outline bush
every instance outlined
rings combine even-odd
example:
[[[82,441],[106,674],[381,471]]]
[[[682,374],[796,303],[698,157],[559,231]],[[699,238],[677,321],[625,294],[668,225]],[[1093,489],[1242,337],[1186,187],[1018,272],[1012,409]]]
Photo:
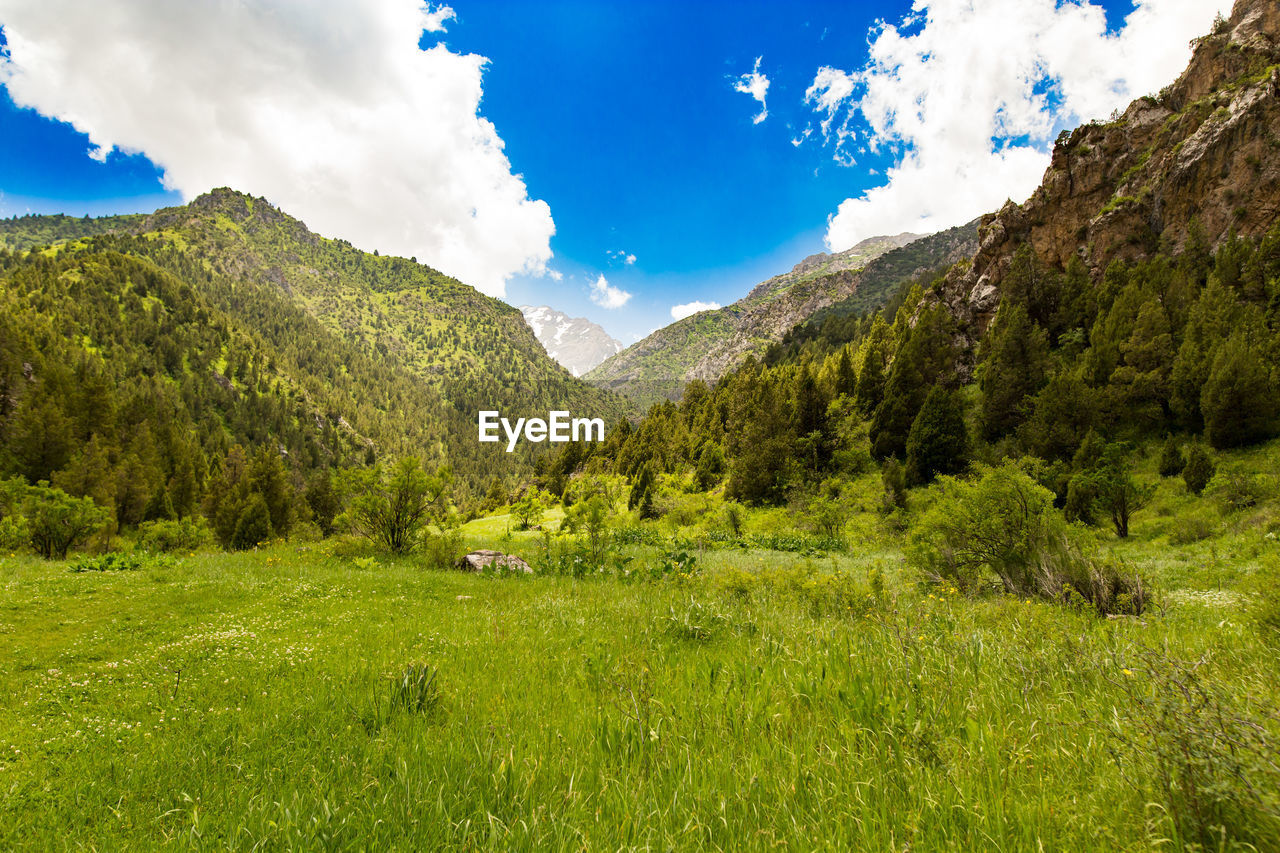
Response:
[[[1031,595],[1068,604],[1089,604],[1101,613],[1141,613],[1147,605],[1147,594],[1139,578],[1126,578],[1118,565],[1098,559],[1083,544],[1053,505],[1053,495],[1010,461],[999,467],[984,469],[978,481],[966,482],[948,477],[940,478],[936,499],[920,521],[909,550],[909,561],[930,581],[948,584],[972,596],[994,586],[1021,597]]]
[[[1247,696],[1231,696],[1204,674],[1203,663],[1189,664],[1173,661],[1154,651],[1143,651],[1129,667],[1122,668],[1119,684],[1127,695],[1115,732],[1121,746],[1117,758],[1131,765],[1153,764],[1156,791],[1175,830],[1174,846],[1178,849],[1280,849],[1280,753],[1275,737],[1274,717],[1250,715]]]
[[[1178,443],[1171,434],[1164,443],[1158,467],[1158,473],[1163,478],[1172,477],[1182,473],[1186,466],[1187,462]]]
[[[522,530],[528,530],[541,522],[544,511],[550,501],[551,496],[536,487],[532,486],[525,490],[522,496],[511,508],[511,514],[517,519],[517,529]]]
[[[82,556],[69,566],[70,571],[76,573],[118,571],[135,571],[144,567],[145,561],[142,556],[134,554],[118,553],[109,553],[94,557]]]
[[[1270,491],[1263,479],[1239,464],[1219,469],[1209,484],[1208,493],[1221,504],[1224,512],[1238,511],[1256,506],[1268,498]]]
[[[51,488],[43,482],[37,486],[27,487],[22,510],[31,547],[46,559],[64,559],[70,548],[85,541],[106,526],[110,516],[106,510],[98,506],[89,498],[73,498],[60,489]]]
[[[443,466],[433,475],[423,471],[417,458],[406,458],[397,463],[390,471],[384,472],[381,466],[344,472],[340,489],[348,501],[348,507],[341,519],[351,531],[375,542],[393,553],[407,553],[417,547],[424,532],[433,524],[442,529],[449,516],[448,491],[452,483],[452,472]]]
[[[1187,462],[1182,472],[1183,478],[1189,492],[1195,495],[1200,495],[1212,479],[1216,471],[1216,467],[1205,448],[1201,444],[1195,443],[1189,452]]]
[[[142,550],[161,553],[181,551],[195,551],[212,540],[212,533],[204,519],[188,517],[177,521],[162,521],[146,522],[139,526],[139,536],[137,547]]]

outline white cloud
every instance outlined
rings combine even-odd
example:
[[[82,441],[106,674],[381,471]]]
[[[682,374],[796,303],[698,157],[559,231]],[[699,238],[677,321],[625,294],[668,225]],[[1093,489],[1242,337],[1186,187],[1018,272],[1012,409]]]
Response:
[[[594,304],[607,309],[616,309],[625,305],[631,299],[632,294],[609,284],[605,276],[601,273],[590,286],[589,298]]]
[[[1021,202],[1036,188],[1048,163],[1055,131],[1110,114],[1141,95],[1153,93],[1174,80],[1190,60],[1189,40],[1210,31],[1215,14],[1230,12],[1230,0],[1140,0],[1120,31],[1109,34],[1103,9],[1090,3],[1049,0],[915,0],[912,15],[899,26],[886,25],[873,33],[867,66],[851,73],[828,67],[819,68],[805,100],[821,117],[822,136],[838,162],[851,163],[852,126],[859,125],[867,150],[891,152],[893,161],[885,184],[842,202],[828,224],[827,245],[840,251],[873,234],[937,231],[999,207],[1008,197]]]
[[[606,253],[611,261],[620,262],[628,266],[636,264],[637,258],[635,254],[629,253],[624,250],[613,250]]]
[[[562,281],[564,277],[562,272],[558,270],[552,269],[548,269],[547,274],[553,281],[560,282]]]
[[[671,317],[676,321],[700,312],[717,309],[723,306],[716,302],[693,301],[688,303],[672,306],[670,310]]]
[[[88,135],[94,156],[105,158],[110,151],[141,152],[163,169],[165,185],[188,198],[222,184],[263,196],[323,234],[345,238],[364,248],[419,258],[490,294],[501,295],[510,275],[545,273],[555,226],[547,203],[529,198],[523,178],[513,173],[495,126],[479,114],[485,57],[452,53],[442,45],[419,49],[423,32],[440,32],[454,11],[415,0],[239,0],[233,3],[174,3],[169,0],[117,0],[85,4],[71,0],[0,0],[0,20],[8,41],[9,59],[0,60],[0,78],[17,104],[69,123]]]
[[[761,124],[768,116],[766,98],[770,83],[769,78],[760,72],[762,57],[757,57],[752,71],[737,78],[734,84],[734,90],[740,93],[747,94],[760,104],[760,111],[753,119],[753,124]]]

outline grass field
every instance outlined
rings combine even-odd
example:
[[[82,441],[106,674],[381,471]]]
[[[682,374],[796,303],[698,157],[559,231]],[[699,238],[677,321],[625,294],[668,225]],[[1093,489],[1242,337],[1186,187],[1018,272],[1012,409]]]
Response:
[[[917,587],[892,544],[819,557],[739,548],[698,553],[696,566],[653,582],[625,582],[613,577],[489,577],[425,569],[417,560],[338,556],[332,543],[285,543],[252,553],[183,555],[128,571],[75,573],[65,564],[16,555],[0,560],[0,848],[72,848],[575,849],[1089,850],[1270,848],[1276,793],[1268,770],[1278,690],[1276,649],[1251,615],[1259,578],[1278,550],[1263,528],[1246,525],[1178,549],[1166,543],[1178,499],[1171,491],[1119,551],[1162,584],[1162,604],[1140,619],[1104,619],[1051,604],[1001,597],[973,600]],[[507,535],[501,518],[468,527],[472,543],[503,543],[536,559],[536,535]],[[660,559],[661,550],[636,546],[629,551],[638,563]]]

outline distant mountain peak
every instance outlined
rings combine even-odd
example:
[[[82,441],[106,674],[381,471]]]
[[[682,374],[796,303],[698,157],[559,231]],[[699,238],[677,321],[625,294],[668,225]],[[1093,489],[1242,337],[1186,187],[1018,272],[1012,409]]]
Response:
[[[570,371],[575,376],[580,376],[623,349],[623,344],[610,336],[601,326],[583,318],[573,318],[562,312],[548,306],[519,306],[526,322],[552,358]]]

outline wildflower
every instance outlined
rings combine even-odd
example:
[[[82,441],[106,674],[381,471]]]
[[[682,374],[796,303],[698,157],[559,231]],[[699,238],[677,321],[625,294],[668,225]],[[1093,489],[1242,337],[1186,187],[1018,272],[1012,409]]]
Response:
[[[1122,672],[1126,677],[1130,677],[1134,674],[1129,668],[1123,668]]]

